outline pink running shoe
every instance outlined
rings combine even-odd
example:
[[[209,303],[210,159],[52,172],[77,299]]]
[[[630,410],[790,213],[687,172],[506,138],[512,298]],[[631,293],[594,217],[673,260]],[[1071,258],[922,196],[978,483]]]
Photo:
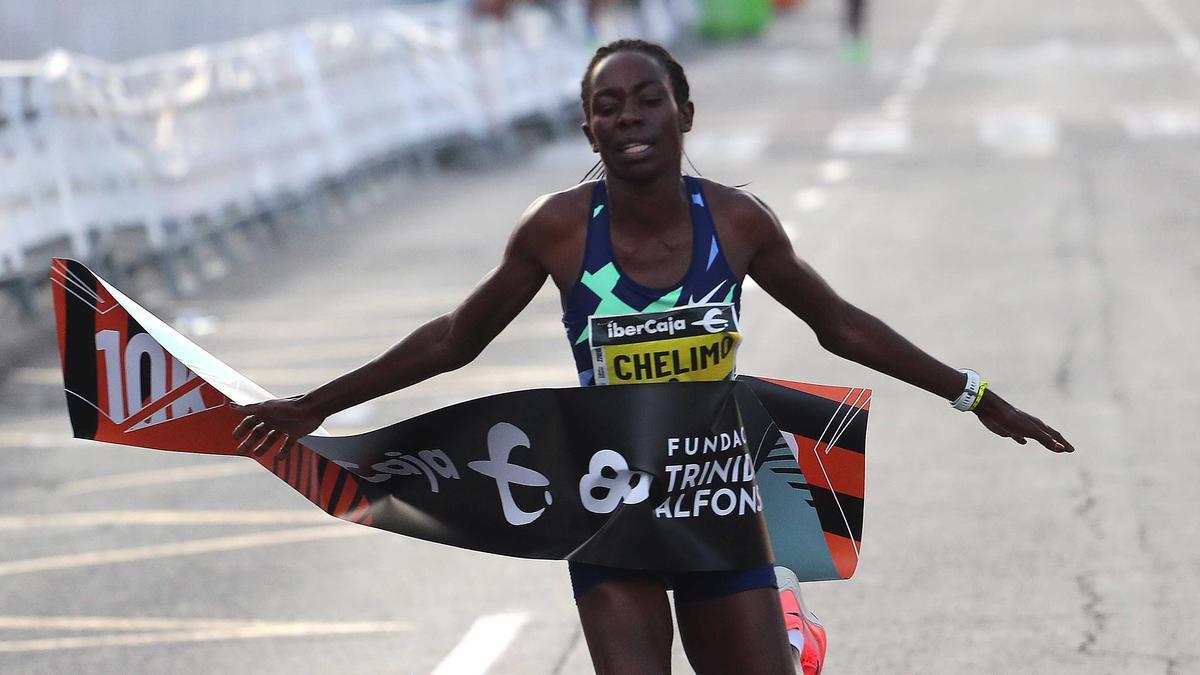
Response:
[[[776,566],[775,570],[782,608],[789,641],[797,658],[798,671],[804,675],[820,675],[826,652],[827,640],[825,631],[818,619],[804,604],[796,576],[790,569]]]

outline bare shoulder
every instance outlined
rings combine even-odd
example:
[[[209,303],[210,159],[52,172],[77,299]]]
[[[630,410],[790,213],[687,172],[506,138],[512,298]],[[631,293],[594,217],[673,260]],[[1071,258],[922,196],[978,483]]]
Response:
[[[726,258],[736,273],[744,274],[758,251],[774,242],[781,233],[781,228],[772,210],[758,197],[749,191],[700,178],[700,182],[708,201]]]
[[[552,242],[579,230],[586,225],[586,211],[591,199],[592,182],[588,182],[560,191],[541,195],[528,206],[517,225],[517,236],[535,241]]]
[[[773,218],[771,210],[758,196],[747,190],[729,186],[706,179],[700,178],[699,180],[708,199],[712,210],[718,215],[751,226],[765,222],[769,223]]]
[[[542,195],[533,201],[525,211],[514,231],[510,244],[510,253],[536,260],[551,275],[560,287],[572,281],[582,261],[593,183],[586,182],[561,191]]]

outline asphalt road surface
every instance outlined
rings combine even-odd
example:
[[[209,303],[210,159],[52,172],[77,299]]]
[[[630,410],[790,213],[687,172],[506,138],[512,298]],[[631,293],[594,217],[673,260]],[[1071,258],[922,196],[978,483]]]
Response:
[[[704,176],[751,188],[776,209],[800,253],[843,294],[946,362],[978,369],[1010,400],[1059,428],[1079,450],[1066,457],[998,438],[936,398],[822,352],[807,328],[753,287],[744,296],[742,372],[873,388],[863,560],[853,581],[808,585],[805,595],[830,632],[827,673],[1200,673],[1200,631],[1193,606],[1200,594],[1200,519],[1193,517],[1200,467],[1190,426],[1200,408],[1200,362],[1194,355],[1200,312],[1200,234],[1195,197],[1200,173],[1200,5],[1182,0],[919,0],[871,4],[872,61],[861,69],[838,58],[837,2],[814,0],[751,43],[695,50],[685,56],[698,112],[688,154]],[[332,520],[248,460],[174,454],[70,441],[53,345],[7,375],[0,397],[0,671],[16,673],[589,673],[563,563],[513,560],[433,545]],[[448,309],[496,262],[510,227],[537,194],[570,186],[592,163],[581,138],[561,141],[493,170],[442,174],[405,185],[363,221],[271,252],[182,303],[150,303],[217,356],[278,394],[298,393],[373,356],[425,319]],[[555,296],[549,288],[473,365],[331,419],[340,434],[371,428],[456,401],[510,389],[574,383]],[[677,647],[676,670],[689,670]]]

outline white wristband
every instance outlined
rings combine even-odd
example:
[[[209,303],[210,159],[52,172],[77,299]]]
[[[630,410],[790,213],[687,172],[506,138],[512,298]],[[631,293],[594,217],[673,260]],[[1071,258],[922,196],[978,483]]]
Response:
[[[981,378],[978,372],[968,369],[959,369],[959,372],[964,373],[967,377],[966,385],[964,390],[955,401],[950,404],[958,411],[966,412],[970,411],[979,393]]]

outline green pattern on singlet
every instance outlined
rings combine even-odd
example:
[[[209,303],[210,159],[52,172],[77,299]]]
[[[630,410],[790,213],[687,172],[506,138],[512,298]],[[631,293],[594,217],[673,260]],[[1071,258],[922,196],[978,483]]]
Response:
[[[646,312],[662,311],[674,307],[680,298],[682,287],[677,288],[658,298],[645,308],[634,308],[617,297],[614,292],[620,278],[620,274],[614,263],[610,262],[595,273],[584,272],[580,282],[596,295],[600,300],[593,314],[597,316],[606,316]],[[590,326],[586,326],[575,344],[585,343],[590,337]]]

